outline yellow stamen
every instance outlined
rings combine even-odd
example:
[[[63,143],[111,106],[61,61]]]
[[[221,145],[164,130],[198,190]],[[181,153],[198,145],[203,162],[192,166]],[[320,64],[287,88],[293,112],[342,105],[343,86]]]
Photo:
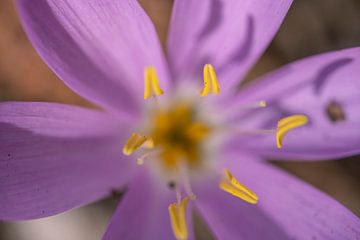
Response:
[[[308,119],[307,116],[303,115],[293,115],[282,119],[278,122],[276,134],[276,139],[277,147],[280,148],[282,147],[282,141],[285,135],[291,130],[299,127],[304,125],[308,123]]]
[[[146,136],[138,134],[139,133],[133,133],[123,148],[123,154],[126,155],[130,155],[144,143],[144,142],[149,139]]]
[[[143,148],[144,147],[148,149],[153,149],[155,146],[154,140],[152,138],[148,138],[143,144]]]
[[[219,186],[221,189],[233,195],[242,199],[247,202],[252,203],[250,204],[255,204],[258,202],[258,198],[256,194],[249,189],[243,185],[232,175],[228,169],[224,169],[225,174],[224,178],[220,181]]]
[[[184,198],[179,205],[179,203],[174,203],[170,204],[168,208],[171,221],[172,228],[174,235],[175,236],[177,240],[184,240],[188,239],[188,233],[186,223],[186,219],[185,214],[186,206],[188,202],[188,198]]]
[[[147,99],[153,96],[158,96],[163,94],[164,93],[162,89],[160,87],[158,77],[156,71],[154,67],[147,67],[145,68],[144,77],[144,99]]]
[[[211,64],[206,64],[204,67],[203,71],[204,81],[204,85],[203,89],[200,93],[200,96],[205,97],[203,96],[207,96],[209,93],[213,93],[215,95],[219,94],[220,93],[220,89],[218,81],[214,68]]]

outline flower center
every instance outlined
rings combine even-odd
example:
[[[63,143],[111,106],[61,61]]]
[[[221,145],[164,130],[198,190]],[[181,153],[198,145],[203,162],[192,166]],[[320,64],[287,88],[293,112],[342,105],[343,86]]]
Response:
[[[190,99],[182,96],[178,99],[174,98],[167,100],[165,106],[160,104],[157,98],[165,92],[160,88],[156,70],[152,67],[145,68],[144,91],[144,99],[153,101],[150,110],[146,116],[146,127],[139,133],[133,133],[124,147],[122,152],[126,155],[131,155],[135,150],[147,148],[144,154],[139,157],[137,163],[141,166],[147,158],[151,157],[160,160],[161,166],[165,172],[169,171],[173,173],[184,165],[188,168],[195,169],[201,169],[204,152],[206,152],[205,145],[215,131],[216,126],[209,121],[209,118],[201,116],[199,103],[202,99]],[[204,87],[199,95],[204,97],[212,93],[216,95],[220,93],[220,89],[214,68],[209,64],[204,65]]]
[[[202,114],[202,108],[199,103],[204,100],[200,97],[204,97],[210,94],[217,95],[220,93],[219,83],[214,69],[212,65],[206,64],[203,71],[204,88],[199,92],[200,98],[196,99],[186,98],[174,98],[165,102],[167,104],[161,105],[156,98],[164,93],[159,84],[159,81],[154,67],[148,67],[145,69],[144,90],[144,99],[153,101],[149,112],[148,112],[144,126],[138,133],[133,133],[123,148],[124,155],[132,155],[135,151],[143,153],[137,159],[138,165],[142,165],[150,158],[157,161],[163,173],[167,174],[170,188],[175,190],[177,201],[169,205],[169,214],[174,236],[178,239],[187,239],[188,236],[185,218],[185,210],[188,200],[196,200],[195,194],[192,191],[190,184],[190,172],[201,172],[209,163],[210,157],[208,153],[212,148],[209,144],[210,140],[214,139],[220,128],[211,118],[208,113]],[[224,169],[223,177],[220,179],[219,188],[226,192],[247,202],[252,204],[256,204],[258,200],[257,195],[238,181],[231,173],[228,169]],[[278,148],[282,148],[282,140],[287,133],[291,130],[306,124],[308,120],[306,116],[302,115],[294,115],[279,120],[277,129],[271,130],[253,130],[248,132],[258,133],[275,134],[276,144]],[[257,103],[246,107],[265,107],[266,103],[262,100]],[[181,194],[184,191],[188,197],[182,198]]]
[[[166,110],[158,110],[154,115],[152,119],[152,124],[153,126],[150,132],[155,147],[160,149],[159,158],[161,159],[163,166],[170,169],[174,169],[179,165],[179,161],[185,161],[186,164],[192,167],[195,167],[200,165],[201,152],[203,151],[202,146],[202,142],[208,137],[212,130],[208,124],[198,119],[196,115],[196,109],[185,103],[179,103]]]

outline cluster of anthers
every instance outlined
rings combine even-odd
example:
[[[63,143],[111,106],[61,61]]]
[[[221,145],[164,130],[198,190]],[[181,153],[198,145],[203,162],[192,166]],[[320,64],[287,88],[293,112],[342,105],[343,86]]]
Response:
[[[144,100],[153,99],[155,103],[155,108],[150,117],[150,127],[145,131],[141,133],[133,133],[123,148],[124,155],[130,155],[141,147],[147,150],[137,160],[137,165],[142,165],[147,158],[154,158],[158,160],[163,169],[174,174],[183,175],[184,169],[189,168],[195,169],[200,167],[203,161],[202,152],[202,143],[209,138],[215,127],[197,117],[195,107],[188,103],[182,102],[173,104],[167,109],[156,107],[157,102],[156,98],[164,93],[159,84],[158,76],[154,67],[146,67],[144,77]],[[188,201],[197,199],[195,195],[191,190],[189,177],[182,181],[187,197],[182,198],[180,188],[178,182],[170,181],[169,186],[175,189],[177,201],[169,205],[168,208],[173,232],[176,239],[183,240],[188,239],[188,234],[185,214]],[[219,184],[219,188],[249,203],[254,204],[258,203],[258,196],[252,191],[239,182],[231,173],[228,169],[224,169],[224,174]],[[278,148],[282,148],[282,140],[286,134],[291,130],[307,123],[309,119],[304,115],[294,115],[282,119],[278,122],[277,129],[270,131],[276,135],[276,143]],[[204,86],[199,95],[204,97],[210,94],[216,95],[220,94],[220,89],[218,80],[214,69],[211,64],[205,64],[203,71]],[[256,107],[266,107],[265,101],[260,101]]]

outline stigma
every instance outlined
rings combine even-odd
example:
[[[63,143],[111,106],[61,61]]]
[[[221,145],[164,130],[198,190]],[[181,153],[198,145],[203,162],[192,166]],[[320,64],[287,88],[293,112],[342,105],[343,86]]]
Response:
[[[188,202],[196,200],[196,194],[192,190],[191,185],[192,175],[208,171],[213,167],[214,163],[211,159],[214,151],[223,127],[214,117],[220,115],[207,104],[207,97],[211,94],[215,96],[220,95],[220,83],[214,68],[211,64],[205,64],[203,68],[203,88],[192,96],[186,95],[186,97],[179,95],[170,96],[162,96],[164,92],[159,83],[159,79],[155,68],[151,66],[145,68],[144,75],[144,97],[145,103],[152,103],[146,112],[142,126],[130,136],[123,148],[123,154],[128,156],[137,154],[136,162],[139,166],[148,165],[155,166],[174,192],[177,200],[168,206],[170,220],[174,236],[178,240],[188,240],[188,233],[186,221],[186,209]],[[233,176],[229,169],[225,168],[218,185],[222,191],[251,204],[256,204],[259,200],[257,195]],[[261,129],[252,132],[259,134],[273,134],[277,148],[283,147],[283,138],[292,130],[307,124],[308,118],[304,115],[293,115],[279,120],[276,129],[266,130]],[[260,100],[259,102],[243,106],[242,109],[255,108],[263,108],[267,106],[266,101]],[[169,97],[164,101],[157,101],[161,97]],[[187,196],[182,197],[183,193]]]

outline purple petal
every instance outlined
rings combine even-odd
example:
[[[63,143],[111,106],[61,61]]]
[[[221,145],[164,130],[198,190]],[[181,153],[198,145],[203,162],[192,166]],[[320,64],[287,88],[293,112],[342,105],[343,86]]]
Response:
[[[41,103],[13,103],[0,103],[0,216],[0,220],[19,220],[37,218],[49,216],[86,204],[104,197],[125,184],[132,173],[131,162],[123,157],[121,150],[126,132],[121,125],[125,120],[114,118],[101,112],[59,104]]]
[[[360,237],[360,220],[352,213],[335,200],[306,183],[269,164],[243,154],[238,152],[227,155],[228,161],[224,164],[233,174],[239,181],[243,183],[255,192],[259,198],[259,204],[252,206],[248,206],[248,208],[255,208],[264,213],[266,219],[271,219],[273,225],[277,226],[274,230],[275,232],[280,229],[287,237],[278,238],[274,235],[264,235],[257,239],[322,239],[326,240],[333,239],[356,239]],[[252,219],[257,218],[251,214],[251,210],[246,210],[242,214],[240,210],[237,216],[231,213],[237,209],[227,208],[223,205],[208,211],[212,211],[216,214],[221,211],[227,211],[222,215],[229,217],[228,223],[236,225],[238,221],[246,221],[240,219]],[[264,225],[261,214],[256,221],[251,224],[239,225],[238,228],[242,228],[249,232],[259,232],[268,227]],[[215,232],[217,227],[222,228],[221,224],[213,226]],[[234,236],[227,239],[239,239]],[[219,199],[213,200],[221,203]],[[234,201],[242,201],[234,198]],[[219,196],[214,193],[214,197]],[[239,202],[239,206],[243,205]]]
[[[216,0],[208,1],[186,0],[176,0],[174,6],[170,29],[168,51],[172,70],[175,77],[182,80],[201,76],[203,65],[207,63],[213,64],[220,80],[222,89],[229,89],[235,86],[258,59],[272,39],[277,31],[293,0],[283,0],[279,1],[265,0],[240,1],[234,0]]]
[[[236,99],[232,99],[232,105],[261,100],[266,100],[269,106],[267,109],[242,115],[257,128],[276,128],[276,121],[285,116],[293,114],[307,114],[311,122],[306,126],[292,131],[285,137],[282,150],[277,149],[274,136],[250,138],[239,137],[229,144],[229,148],[247,148],[267,156],[277,158],[287,158],[309,160],[333,159],[358,154],[360,150],[360,82],[357,78],[360,74],[360,48],[354,48],[345,50],[319,55],[290,64],[266,76],[239,94]]]
[[[100,0],[80,1],[58,0],[42,0],[34,2],[25,0],[18,0],[18,9],[25,29],[34,46],[47,64],[69,87],[82,96],[113,111],[123,111],[134,113],[138,108],[143,95],[143,74],[145,66],[152,65],[156,67],[162,87],[166,88],[169,80],[166,65],[160,44],[153,25],[137,1],[133,0],[118,1],[114,0],[108,1]]]
[[[115,240],[119,239],[128,240],[137,239],[135,240],[156,239],[175,239],[171,229],[170,219],[168,211],[168,205],[175,201],[175,193],[169,190],[165,182],[160,181],[151,177],[147,171],[140,171],[136,178],[133,181],[113,216],[106,232],[103,238],[105,240]],[[191,214],[190,208],[189,207],[187,212],[188,220],[188,229],[190,236],[189,240],[194,238],[193,237]]]

